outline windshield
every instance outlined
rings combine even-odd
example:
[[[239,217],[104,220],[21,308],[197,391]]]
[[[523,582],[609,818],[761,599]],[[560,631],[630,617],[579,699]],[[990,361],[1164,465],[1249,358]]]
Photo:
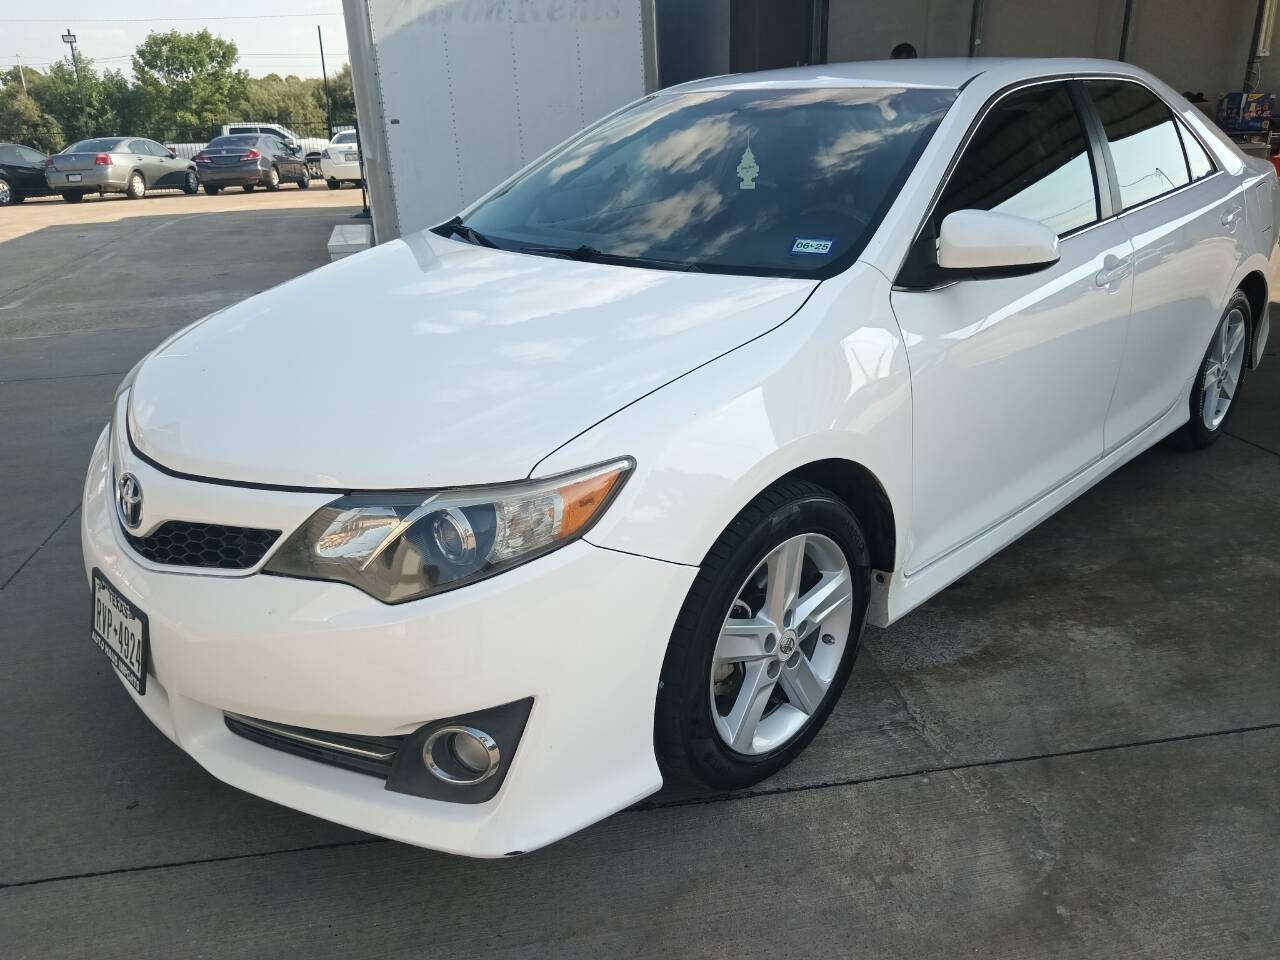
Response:
[[[119,146],[122,141],[121,138],[95,138],[79,141],[64,149],[62,153],[69,154],[83,152],[108,152]]]
[[[240,135],[223,136],[216,138],[208,143],[206,148],[219,147],[249,147],[256,146],[260,137],[256,134]]]
[[[829,276],[851,262],[865,245],[955,94],[952,90],[858,87],[686,92],[655,96],[597,125],[468,213],[463,233],[503,248],[683,269],[785,276]],[[445,236],[460,233],[447,225],[436,229]]]

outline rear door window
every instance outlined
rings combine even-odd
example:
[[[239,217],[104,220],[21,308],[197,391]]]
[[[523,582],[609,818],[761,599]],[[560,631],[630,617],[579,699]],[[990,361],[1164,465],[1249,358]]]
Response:
[[[1064,83],[1054,82],[1018,90],[999,100],[983,119],[952,174],[936,209],[936,224],[955,210],[976,209],[1007,213],[1038,221],[1062,235],[1097,221],[1100,217],[1094,171],[1084,128]]]
[[[1183,123],[1179,122],[1177,126],[1187,158],[1190,174],[1192,181],[1198,180],[1214,172],[1216,168],[1203,147],[1197,139]]]
[[[1122,207],[1126,210],[1184,186],[1191,181],[1188,163],[1176,122],[1168,106],[1145,87],[1132,82],[1096,79],[1085,84],[1103,126],[1121,192]]]

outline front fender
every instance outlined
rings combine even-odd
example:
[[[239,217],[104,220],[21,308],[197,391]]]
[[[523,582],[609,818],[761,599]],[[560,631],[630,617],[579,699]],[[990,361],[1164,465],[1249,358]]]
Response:
[[[633,456],[638,466],[615,502],[586,538],[596,545],[682,564],[697,565],[734,516],[753,498],[779,478],[813,461],[836,458],[854,461],[871,471],[889,498],[899,532],[908,530],[911,482],[911,382],[902,335],[889,307],[889,281],[875,269],[859,263],[841,276],[824,282],[790,321],[678,379],[602,421],[541,461],[531,474],[537,478],[622,455]]]

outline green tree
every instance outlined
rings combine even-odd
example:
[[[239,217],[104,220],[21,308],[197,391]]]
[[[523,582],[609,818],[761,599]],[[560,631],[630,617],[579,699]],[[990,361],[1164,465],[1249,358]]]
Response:
[[[238,53],[236,45],[205,30],[194,33],[175,31],[151,33],[137,49],[132,61],[136,85],[138,115],[147,119],[150,134],[157,139],[174,140],[202,139],[216,132],[218,126],[229,118],[233,104],[244,100],[249,77],[246,71],[235,69]]]
[[[240,119],[278,122],[290,127],[300,134],[314,134],[323,128],[326,120],[323,105],[323,96],[315,97],[315,88],[321,84],[318,79],[304,79],[291,75],[283,78],[276,74],[269,74],[265,77],[249,79],[245,99],[240,111],[243,115]]]
[[[20,83],[6,83],[0,93],[0,141],[15,142],[49,152],[57,152],[65,143],[62,131],[56,120],[41,110],[35,99],[23,91]]]
[[[349,63],[344,63],[341,69],[328,77],[329,95],[332,107],[332,119],[335,124],[353,124],[356,116],[351,68]],[[325,97],[323,85],[318,83],[313,92],[320,110],[325,111]]]

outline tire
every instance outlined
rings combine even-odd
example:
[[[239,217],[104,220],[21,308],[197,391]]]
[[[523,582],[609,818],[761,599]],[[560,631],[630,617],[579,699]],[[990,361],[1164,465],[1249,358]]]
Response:
[[[190,170],[186,175],[183,185],[183,192],[188,195],[194,195],[198,193],[200,187],[197,174],[194,170]]]
[[[269,172],[265,186],[268,191],[278,191],[280,188],[280,176],[278,170],[273,166]]]
[[[0,206],[8,206],[20,202],[20,197],[6,178],[0,176]]]
[[[70,203],[78,203],[82,201],[84,197],[83,192],[66,192],[61,194],[63,201]]]
[[[824,488],[804,481],[783,481],[758,496],[737,516],[709,550],[677,618],[663,664],[655,712],[655,751],[666,782],[697,788],[738,789],[753,785],[782,769],[806,747],[827,719],[852,669],[867,608],[870,580],[869,553],[858,520],[845,504]],[[796,542],[803,544],[803,570],[797,607],[801,609],[815,597],[814,576],[830,577],[837,560],[843,560],[847,595],[839,609],[813,623],[782,621],[788,629],[753,640],[767,653],[730,666],[718,657],[721,635],[735,610],[737,617],[750,616],[755,623],[742,622],[749,631],[772,630],[778,618],[765,616],[770,604],[758,585],[763,570],[767,578],[771,555],[783,559]],[[740,704],[767,698],[763,718],[731,743],[729,731]],[[797,655],[813,666],[809,676],[826,673],[825,690],[809,694],[807,705],[791,694],[799,676]],[[757,677],[774,676],[768,693],[742,701],[751,672]],[[818,548],[822,564],[811,565],[810,547]],[[760,606],[752,612],[752,594],[760,598]]]
[[[126,196],[132,200],[142,199],[146,194],[146,185],[145,180],[140,172],[134,171],[130,175],[126,189]]]
[[[221,186],[209,184],[203,184],[203,189],[206,194],[212,196],[219,194],[221,190]]]
[[[255,189],[256,185],[251,183],[247,183],[241,186],[244,193],[252,193]]]
[[[339,190],[342,186],[342,182],[331,178],[326,180],[327,187],[331,190]]]
[[[309,189],[311,182],[311,178],[309,172],[306,172],[301,179],[296,182],[299,189],[304,190]]]
[[[1175,445],[1188,449],[1202,449],[1214,443],[1225,430],[1236,408],[1248,373],[1248,360],[1252,346],[1253,317],[1249,300],[1241,290],[1236,290],[1219,320],[1198,370],[1189,395],[1189,421],[1171,437]]]

